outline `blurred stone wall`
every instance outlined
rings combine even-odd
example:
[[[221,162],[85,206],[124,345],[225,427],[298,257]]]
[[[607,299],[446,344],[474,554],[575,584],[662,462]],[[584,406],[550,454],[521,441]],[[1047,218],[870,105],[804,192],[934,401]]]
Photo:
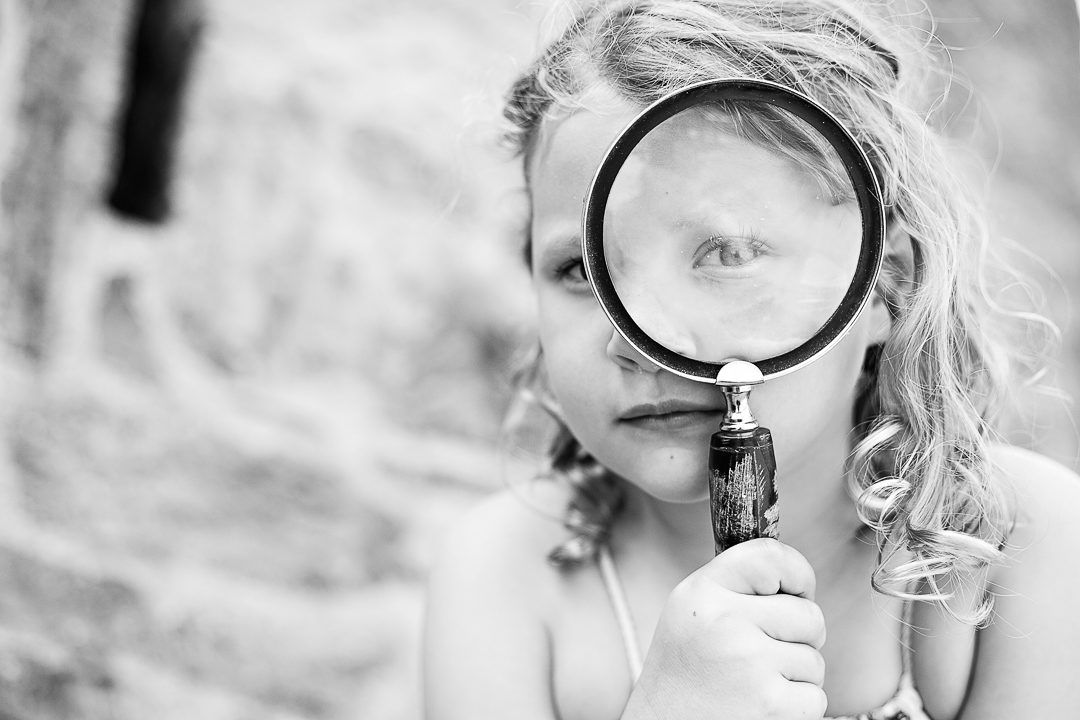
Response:
[[[122,221],[103,211],[131,3],[28,1],[5,5],[23,43],[9,46],[18,88],[4,87],[16,125],[5,173],[3,251],[30,253],[33,271],[54,273],[34,327],[42,330],[41,353],[22,354],[11,341],[2,364],[4,442],[0,449],[0,712],[4,718],[418,718],[417,647],[425,567],[446,521],[501,482],[493,442],[507,397],[506,368],[530,317],[527,279],[517,253],[518,175],[495,148],[498,98],[533,32],[528,9],[509,3],[244,0],[209,4],[209,25],[187,106],[172,221],[161,228]],[[8,303],[7,336],[21,339],[20,309]],[[7,263],[11,289],[22,267]],[[47,242],[51,257],[35,255]]]
[[[0,0],[0,134],[3,276],[10,291],[13,247],[32,248],[29,232],[48,244],[48,289],[40,360],[5,345],[0,369],[0,718],[350,718],[412,720],[420,717],[417,657],[423,579],[440,532],[461,510],[504,482],[495,447],[512,356],[532,322],[528,282],[518,258],[521,194],[517,169],[497,147],[499,96],[534,49],[540,8],[514,0],[357,0],[208,2],[209,24],[188,103],[171,222],[159,228],[121,221],[102,210],[131,4],[128,0]],[[1047,259],[1065,288],[1077,288],[1077,76],[1075,12],[1070,2],[1046,3],[1038,15],[1008,2],[939,1],[942,33],[973,80],[1002,129],[993,218],[1003,232]],[[1042,399],[1014,422],[1014,432],[1070,462],[1077,436],[1061,402]],[[1031,265],[1067,330],[1060,380],[1075,391],[1076,334],[1048,272]],[[975,140],[987,158],[999,152],[984,131]],[[9,338],[18,330],[10,304],[2,309]],[[970,114],[959,113],[953,131],[969,134]]]

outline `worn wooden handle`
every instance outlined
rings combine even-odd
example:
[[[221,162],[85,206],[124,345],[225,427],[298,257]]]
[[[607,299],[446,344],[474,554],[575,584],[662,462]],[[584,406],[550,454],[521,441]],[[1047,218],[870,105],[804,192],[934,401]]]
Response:
[[[778,511],[775,472],[776,467],[771,434],[768,429],[760,427],[748,432],[731,432],[722,430],[712,435],[710,450],[710,493],[714,538],[717,555],[730,546],[758,537],[778,538]]]

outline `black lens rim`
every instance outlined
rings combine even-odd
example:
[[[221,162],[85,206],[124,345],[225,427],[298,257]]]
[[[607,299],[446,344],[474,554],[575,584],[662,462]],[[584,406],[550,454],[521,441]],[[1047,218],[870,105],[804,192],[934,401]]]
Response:
[[[609,193],[616,177],[631,152],[650,131],[674,115],[698,103],[722,101],[753,101],[767,103],[792,113],[820,132],[837,152],[853,185],[862,217],[862,244],[855,274],[839,306],[817,333],[805,343],[785,353],[753,363],[767,379],[791,372],[814,360],[836,344],[851,327],[871,297],[880,270],[884,247],[885,213],[877,178],[866,154],[851,135],[830,112],[806,96],[773,82],[750,79],[725,79],[696,83],[662,98],[638,115],[620,134],[609,148],[594,177],[584,206],[582,248],[586,273],[595,295],[617,331],[636,349],[656,364],[683,377],[706,382],[715,382],[724,364],[691,359],[674,352],[651,338],[634,322],[615,290],[604,256],[603,225]]]

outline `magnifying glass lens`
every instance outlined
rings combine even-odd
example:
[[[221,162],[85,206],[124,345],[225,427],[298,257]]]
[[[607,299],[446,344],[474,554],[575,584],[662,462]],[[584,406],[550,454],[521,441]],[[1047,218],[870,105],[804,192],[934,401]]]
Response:
[[[721,100],[692,106],[668,118],[646,134],[630,152],[611,185],[603,220],[604,260],[614,288],[632,321],[658,344],[683,357],[713,363],[734,359],[756,362],[791,351],[814,337],[841,305],[856,273],[863,239],[863,224],[855,189],[843,162],[827,138],[805,121],[782,108],[757,100]]]

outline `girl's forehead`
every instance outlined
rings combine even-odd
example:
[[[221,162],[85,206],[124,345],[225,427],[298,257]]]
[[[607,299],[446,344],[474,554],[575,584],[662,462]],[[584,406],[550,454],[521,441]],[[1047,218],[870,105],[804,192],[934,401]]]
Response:
[[[532,151],[528,160],[530,184],[534,200],[534,211],[540,211],[546,200],[565,201],[570,196],[579,201],[584,198],[593,176],[609,146],[637,114],[637,109],[627,103],[621,112],[596,112],[582,109],[560,117],[545,120],[541,125]]]

